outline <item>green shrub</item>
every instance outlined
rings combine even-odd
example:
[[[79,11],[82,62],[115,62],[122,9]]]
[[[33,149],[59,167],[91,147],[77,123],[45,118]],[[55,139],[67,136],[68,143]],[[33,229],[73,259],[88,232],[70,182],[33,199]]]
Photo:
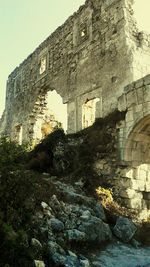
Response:
[[[3,252],[0,259],[0,266],[4,266],[4,264],[8,264],[8,266],[21,267],[23,266],[26,267],[32,266],[33,258],[32,252],[30,247],[29,246],[28,237],[27,233],[23,230],[14,231],[14,230],[11,225],[7,224],[8,223],[3,223],[0,230],[0,236],[1,240],[0,247],[0,251],[4,251]]]
[[[21,146],[18,144],[12,141],[6,137],[2,137],[1,139],[0,137],[0,171],[5,171],[3,170],[9,171],[7,170],[12,170],[16,169],[17,166],[15,165],[20,164],[26,160],[27,154],[25,146]]]

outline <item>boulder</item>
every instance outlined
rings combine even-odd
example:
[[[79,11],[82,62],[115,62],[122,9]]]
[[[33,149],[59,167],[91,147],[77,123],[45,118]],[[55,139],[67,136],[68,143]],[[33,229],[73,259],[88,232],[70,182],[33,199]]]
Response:
[[[86,234],[83,232],[76,229],[71,229],[73,230],[67,230],[66,233],[69,241],[77,241],[75,242],[81,241],[85,241],[86,237]]]
[[[106,216],[102,205],[100,204],[102,203],[97,203],[95,208],[95,212],[97,217],[104,221],[106,221]]]
[[[90,220],[88,221],[84,221],[79,227],[79,231],[84,232],[86,235],[86,240],[89,242],[96,242],[100,243],[104,241],[107,241],[112,239],[112,234],[109,225],[105,223],[100,219],[96,217],[92,216]]]
[[[42,245],[39,240],[38,240],[34,238],[32,238],[31,241],[32,251],[34,255],[35,258],[41,254],[42,249]]]
[[[80,215],[80,219],[84,221],[88,221],[91,217],[91,214],[89,210],[85,210],[84,212],[83,210],[81,217]]]
[[[65,256],[60,254],[60,253],[55,252],[51,257],[52,261],[54,262],[55,266],[65,266],[66,257]]]
[[[48,249],[50,255],[55,254],[57,251],[60,255],[61,254],[65,255],[65,252],[62,247],[55,242],[53,241],[49,241],[47,245]]]
[[[118,237],[121,241],[125,242],[129,242],[133,237],[137,229],[135,225],[134,225],[132,221],[127,218],[122,217],[120,216],[117,220],[115,227],[113,228],[113,232],[117,238]]]
[[[86,260],[80,260],[80,263],[81,267],[90,267],[90,264],[88,259],[84,259]]]
[[[32,238],[31,241],[31,245],[34,247],[41,249],[42,247],[42,245],[39,240],[35,239],[36,238]]]
[[[71,256],[67,256],[65,262],[64,266],[67,267],[80,267],[80,263],[77,257]]]
[[[62,232],[64,230],[64,226],[63,222],[62,222],[59,220],[55,218],[51,218],[53,219],[50,219],[50,224],[53,231],[58,232]]]

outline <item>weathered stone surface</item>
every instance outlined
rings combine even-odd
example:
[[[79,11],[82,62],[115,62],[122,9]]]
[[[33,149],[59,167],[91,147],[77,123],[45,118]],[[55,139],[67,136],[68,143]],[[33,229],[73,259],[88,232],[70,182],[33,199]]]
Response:
[[[73,230],[68,230],[66,233],[69,241],[74,241],[79,242],[77,241],[82,241],[82,242],[86,240],[86,234],[82,231],[80,231],[76,229],[71,229]]]
[[[65,267],[79,267],[80,265],[80,263],[77,257],[69,256],[67,256],[64,264]]]
[[[82,222],[83,223],[79,226],[79,230],[85,233],[86,235],[86,240],[89,242],[96,242],[100,243],[104,241],[111,240],[112,236],[111,231],[108,224],[105,223],[100,219],[96,217],[92,216],[88,221]]]
[[[84,260],[80,260],[81,267],[90,267],[91,266],[88,260],[86,259]]]
[[[31,245],[38,248],[39,249],[43,248],[42,247],[42,245],[39,240],[38,240],[34,238],[32,238],[31,241]]]
[[[53,261],[56,266],[64,266],[66,259],[66,257],[56,252],[53,254],[52,253],[52,257],[51,257]]]
[[[115,267],[113,266],[122,267],[142,267],[149,266],[150,260],[150,248],[133,248],[132,246],[128,246],[121,244],[118,243],[117,245],[110,245],[103,251],[96,256],[92,262],[92,266],[95,267],[101,267],[99,266],[106,267]]]
[[[53,231],[60,232],[64,230],[64,226],[63,222],[62,222],[59,220],[55,218],[51,218],[53,219],[50,219],[50,224],[52,228]]]
[[[43,261],[35,260],[34,263],[35,267],[45,267],[45,265]]]
[[[32,252],[35,258],[39,256],[41,254],[43,246],[42,245],[40,241],[35,238],[32,238],[31,241]]]
[[[150,89],[150,36],[143,32],[139,32],[135,25],[131,1],[127,0],[116,0],[104,1],[88,0],[83,6],[49,37],[18,67],[11,73],[8,79],[6,97],[6,107],[0,123],[0,134],[5,133],[20,144],[27,141],[35,143],[49,133],[48,130],[52,125],[56,127],[56,121],[52,114],[48,114],[48,96],[51,91],[56,91],[67,105],[68,129],[68,133],[72,133],[92,125],[96,118],[104,117],[115,109],[122,111],[126,111],[126,116],[122,124],[118,126],[119,136],[115,145],[119,150],[120,159],[130,164],[131,168],[130,174],[126,171],[125,176],[113,180],[115,176],[111,169],[109,162],[104,159],[97,159],[93,165],[94,170],[98,176],[108,176],[112,178],[110,184],[114,186],[116,191],[120,189],[120,196],[128,207],[135,209],[142,209],[142,196],[143,192],[150,193],[149,178],[149,174],[150,170],[139,170],[138,166],[143,163],[149,164],[149,141]],[[46,157],[45,160],[49,165],[52,160],[55,171],[59,174],[72,167],[73,163],[69,158],[73,159],[75,154],[71,155],[69,148],[67,150],[65,143],[58,142],[58,144],[52,152],[54,157]],[[67,194],[68,199],[79,201],[84,201],[84,197],[77,193],[71,192]],[[44,216],[52,218],[51,210],[43,204]],[[102,153],[102,144],[97,147],[98,153]],[[38,155],[40,163],[42,162],[41,157],[45,157],[45,154]],[[135,190],[135,200],[130,201],[133,195]],[[124,193],[124,188],[131,190],[130,193],[126,191]],[[37,139],[36,132],[41,133]],[[47,127],[45,133],[42,127]],[[149,203],[144,209],[148,209]]]
[[[123,202],[127,207],[132,209],[141,211],[141,217],[144,212],[149,210],[148,203],[143,204],[143,199],[148,198],[150,190],[150,186],[149,185],[150,181],[149,154],[149,144],[150,140],[149,135],[150,113],[150,103],[149,99],[150,95],[149,93],[150,75],[146,75],[145,77],[138,80],[125,87],[124,94],[119,98],[118,109],[122,104],[122,99],[127,99],[127,102],[125,106],[126,112],[125,125],[119,129],[119,147],[121,159],[126,162],[130,169],[125,168],[124,171],[126,173],[120,175],[128,179],[121,178],[119,181],[120,185],[120,194],[121,198],[124,198]],[[143,209],[145,210],[143,213]]]
[[[138,79],[149,73],[150,69],[149,59],[150,57],[149,40],[149,36],[142,32],[139,32],[135,25],[132,9],[131,2],[122,0],[101,1],[89,0],[59,28],[50,36],[18,67],[9,76],[7,85],[6,102],[6,109],[1,122],[1,131],[6,133],[19,142],[24,141],[31,141],[35,134],[35,129],[40,128],[47,108],[47,94],[49,91],[56,90],[68,107],[68,132],[72,133],[92,124],[97,117],[102,117],[114,110],[117,106],[117,99],[123,92],[124,86],[133,83],[126,88],[126,93],[136,94],[131,90],[134,88],[141,90],[141,85],[149,85],[149,76],[147,76],[144,81],[132,82]],[[91,121],[86,121],[87,115],[83,113],[87,107],[86,102],[93,103],[93,108]],[[138,101],[142,101],[142,94],[137,93]],[[133,98],[129,97],[128,105],[134,102]],[[122,104],[125,108],[125,102],[121,104],[119,109],[122,110]],[[94,98],[97,102],[91,102]]]
[[[101,220],[106,221],[106,216],[102,205],[100,204],[102,203],[97,203],[95,208],[96,216],[101,219]]]
[[[124,242],[129,242],[133,237],[137,229],[135,225],[128,219],[123,217],[119,217],[117,220],[116,224],[113,230],[114,233],[118,238]]]
[[[91,217],[91,214],[89,210],[85,210],[87,211],[83,211],[82,216],[81,214],[80,219],[84,221],[88,221]]]
[[[52,240],[48,241],[48,245],[47,243],[48,249],[50,254],[55,254],[53,253],[58,252],[62,254],[65,254],[64,250],[62,248],[59,244],[56,243],[56,241],[50,241]]]

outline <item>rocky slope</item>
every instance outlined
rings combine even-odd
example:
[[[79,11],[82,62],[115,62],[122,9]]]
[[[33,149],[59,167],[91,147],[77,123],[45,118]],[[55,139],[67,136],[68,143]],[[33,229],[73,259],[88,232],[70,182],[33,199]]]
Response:
[[[118,167],[118,158],[116,142],[117,138],[117,129],[116,125],[121,119],[124,114],[120,113],[115,113],[104,120],[100,120],[92,127],[74,135],[65,136],[63,131],[59,130],[53,133],[44,140],[29,153],[24,152],[23,148],[19,147],[12,143],[6,140],[1,140],[0,147],[1,158],[0,163],[0,243],[0,266],[7,267],[28,267],[32,266],[41,267],[59,266],[78,267],[109,267],[113,266],[124,267],[146,267],[150,266],[150,248],[144,246],[149,244],[149,234],[150,228],[148,223],[145,223],[143,227],[138,224],[136,215],[119,206],[113,199],[110,191],[102,188],[102,186],[106,188],[110,187],[110,173],[116,174]],[[96,188],[99,188],[96,195]],[[116,193],[114,190],[114,198]],[[97,161],[99,164],[97,168]]]

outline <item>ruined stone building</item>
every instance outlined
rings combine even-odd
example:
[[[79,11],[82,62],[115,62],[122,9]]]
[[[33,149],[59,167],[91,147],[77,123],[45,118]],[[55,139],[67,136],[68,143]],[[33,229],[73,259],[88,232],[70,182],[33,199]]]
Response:
[[[145,34],[138,31],[133,15],[132,4],[132,0],[87,0],[85,4],[51,35],[23,62],[8,76],[6,99],[6,105],[1,128],[7,134],[14,138],[26,141],[36,137],[35,131],[39,130],[47,107],[47,95],[54,89],[62,99],[63,103],[67,105],[67,130],[69,134],[91,125],[97,117],[103,117],[117,107],[118,97],[124,92],[124,86],[144,76],[150,72],[150,50],[149,46],[150,38]]]
[[[40,139],[42,136],[43,123],[46,119],[48,112],[48,99],[51,95],[52,91],[57,93],[62,100],[64,106],[67,107],[66,115],[67,119],[67,133],[73,133],[91,125],[97,118],[104,117],[115,109],[123,110],[127,111],[125,120],[120,126],[118,139],[120,155],[120,159],[127,162],[131,166],[130,171],[126,172],[126,179],[123,180],[133,193],[138,192],[138,202],[132,199],[131,207],[136,207],[143,198],[143,192],[149,193],[146,197],[146,209],[150,209],[150,169],[149,165],[150,159],[150,74],[150,35],[138,31],[133,13],[133,0],[87,0],[84,5],[53,33],[23,62],[9,75],[7,83],[6,102],[5,110],[1,120],[1,132],[6,134],[19,142]]]

